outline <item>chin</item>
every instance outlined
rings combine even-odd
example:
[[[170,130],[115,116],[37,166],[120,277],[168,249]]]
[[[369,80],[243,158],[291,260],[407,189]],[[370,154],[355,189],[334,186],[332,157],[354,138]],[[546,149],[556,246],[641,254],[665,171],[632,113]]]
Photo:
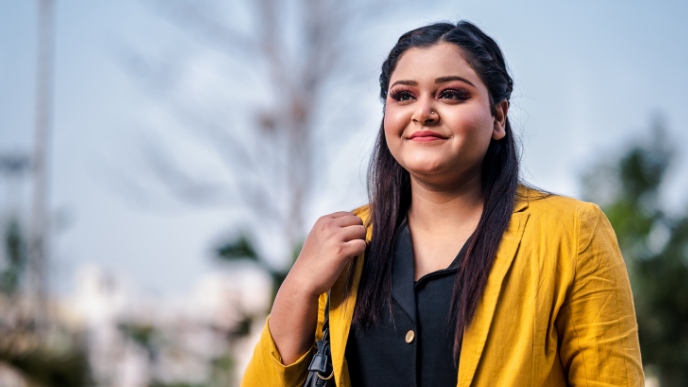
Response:
[[[405,164],[404,167],[409,173],[419,175],[426,175],[428,176],[441,174],[451,169],[446,163],[439,160],[429,160],[426,159],[422,160],[415,160],[411,162]]]

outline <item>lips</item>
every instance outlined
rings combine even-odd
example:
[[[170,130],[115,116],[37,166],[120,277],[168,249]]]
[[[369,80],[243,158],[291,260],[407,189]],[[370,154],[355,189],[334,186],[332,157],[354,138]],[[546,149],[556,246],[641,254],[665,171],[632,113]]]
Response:
[[[411,141],[420,142],[428,142],[442,140],[448,139],[438,133],[431,131],[417,131],[412,134],[408,137]]]

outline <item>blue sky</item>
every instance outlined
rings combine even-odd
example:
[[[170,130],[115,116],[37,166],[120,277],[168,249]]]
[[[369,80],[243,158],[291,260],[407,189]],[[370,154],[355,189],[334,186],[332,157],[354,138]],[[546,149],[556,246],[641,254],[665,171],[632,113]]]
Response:
[[[653,113],[662,112],[673,140],[678,144],[688,142],[688,126],[681,118],[688,103],[688,24],[683,20],[688,13],[687,2],[594,1],[562,2],[532,1],[499,1],[485,2],[451,1],[428,8],[404,8],[371,30],[360,49],[363,84],[356,98],[366,104],[347,159],[339,156],[327,173],[350,178],[350,184],[338,187],[335,179],[328,179],[336,190],[346,186],[350,195],[314,206],[312,219],[327,212],[350,208],[365,201],[363,171],[380,120],[380,107],[377,97],[377,71],[388,50],[401,33],[430,21],[470,19],[500,43],[514,76],[516,86],[511,111],[523,143],[526,178],[536,185],[565,195],[579,196],[579,174],[604,157],[610,156],[646,131]],[[129,277],[144,290],[155,293],[185,293],[201,275],[215,269],[209,256],[212,243],[243,221],[233,210],[217,208],[203,209],[176,204],[160,190],[152,194],[154,201],[165,205],[145,206],[124,193],[117,176],[142,173],[132,161],[143,138],[163,138],[178,145],[179,132],[165,129],[169,119],[161,96],[149,92],[125,67],[122,54],[131,50],[155,54],[181,49],[188,57],[187,67],[204,69],[212,77],[222,77],[202,59],[193,59],[199,51],[194,42],[183,37],[175,27],[138,0],[100,1],[64,0],[57,3],[53,138],[52,143],[51,200],[53,209],[70,215],[68,225],[54,236],[53,281],[62,289],[67,289],[75,270],[85,264],[94,263]],[[34,1],[0,0],[0,152],[31,149],[33,125],[36,9]],[[669,175],[665,197],[670,208],[685,208],[688,182],[685,171],[688,161],[681,151]],[[202,149],[189,148],[184,153],[203,159]]]

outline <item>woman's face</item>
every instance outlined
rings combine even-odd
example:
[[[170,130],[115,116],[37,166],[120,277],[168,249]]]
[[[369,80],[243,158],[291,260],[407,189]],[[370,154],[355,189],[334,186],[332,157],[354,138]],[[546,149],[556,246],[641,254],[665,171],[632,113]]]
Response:
[[[427,48],[411,48],[403,54],[391,76],[385,110],[384,127],[387,144],[393,156],[414,178],[435,184],[460,184],[479,175],[481,164],[491,139],[499,140],[505,136],[504,126],[508,105],[506,101],[496,105],[496,115],[491,114],[488,90],[477,74],[464,58],[462,49],[452,43],[441,43]]]

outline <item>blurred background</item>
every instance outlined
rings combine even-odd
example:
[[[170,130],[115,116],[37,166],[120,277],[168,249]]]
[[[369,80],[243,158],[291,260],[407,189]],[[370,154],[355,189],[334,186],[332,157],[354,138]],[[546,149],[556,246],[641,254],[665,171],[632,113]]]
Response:
[[[313,222],[321,215],[366,204],[365,172],[382,113],[377,79],[382,61],[402,33],[433,21],[469,19],[495,38],[505,53],[516,83],[510,114],[523,146],[523,179],[549,191],[599,203],[615,227],[633,286],[647,386],[688,386],[688,160],[682,146],[688,142],[688,126],[682,118],[688,104],[687,2],[591,1],[568,2],[524,1],[432,1],[232,0],[126,0],[93,2],[85,0],[0,0],[0,370],[1,387],[39,386],[186,387],[238,386],[276,292]]]

